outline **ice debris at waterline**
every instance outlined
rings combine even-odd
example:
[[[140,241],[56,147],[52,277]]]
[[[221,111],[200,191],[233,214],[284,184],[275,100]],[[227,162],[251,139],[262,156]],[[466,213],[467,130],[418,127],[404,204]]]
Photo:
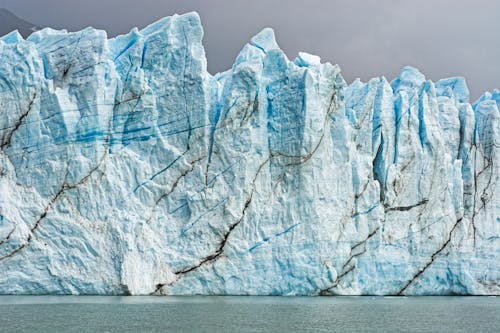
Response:
[[[25,41],[16,31],[1,38],[0,47],[0,294],[237,294],[288,295],[438,294],[500,294],[500,164],[499,91],[487,93],[471,106],[467,87],[462,77],[431,82],[415,69],[407,66],[391,84],[384,77],[346,85],[337,66],[319,63],[321,58],[302,52],[292,63],[278,47],[272,29],[265,29],[244,46],[231,70],[213,76],[207,73],[200,20],[196,12],[162,19],[144,29],[108,40],[105,32],[90,28],[74,33],[45,29],[34,33]]]

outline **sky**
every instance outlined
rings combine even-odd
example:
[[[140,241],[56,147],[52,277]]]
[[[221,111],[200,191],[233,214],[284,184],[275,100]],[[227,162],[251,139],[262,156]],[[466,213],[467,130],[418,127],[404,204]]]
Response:
[[[0,0],[0,7],[8,9],[20,17],[41,27],[48,26],[74,31],[90,26],[107,30],[110,36],[126,33],[134,26],[142,27],[164,16],[196,10],[200,14],[205,31],[204,40],[209,72],[213,73],[230,68],[238,52],[248,40],[266,26],[275,30],[278,43],[290,59],[294,59],[300,50],[321,56],[322,60],[339,64],[347,83],[358,77],[364,81],[382,75],[392,80],[406,64],[419,68],[431,80],[454,76],[465,76],[474,99],[485,91],[500,87],[500,1],[488,0],[294,0],[88,0]]]

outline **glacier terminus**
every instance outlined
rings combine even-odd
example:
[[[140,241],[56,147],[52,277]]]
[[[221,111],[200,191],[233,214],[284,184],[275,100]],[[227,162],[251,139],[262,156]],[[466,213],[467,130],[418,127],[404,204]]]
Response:
[[[433,83],[415,68],[405,67],[392,82],[383,77],[346,84],[337,65],[322,63],[319,57],[302,52],[292,62],[278,46],[272,29],[263,29],[245,45],[229,71],[210,75],[202,42],[203,30],[197,13],[169,16],[143,28],[109,40],[105,31],[88,28],[76,33],[45,28],[24,39],[16,31],[0,38],[0,288],[0,294],[214,295],[500,295],[500,91],[496,90],[472,102],[464,78],[448,78]]]

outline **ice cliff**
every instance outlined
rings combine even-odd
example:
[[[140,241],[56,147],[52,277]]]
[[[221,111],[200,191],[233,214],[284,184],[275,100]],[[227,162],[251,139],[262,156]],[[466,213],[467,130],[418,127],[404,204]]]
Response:
[[[34,33],[25,41],[16,31],[0,39],[0,294],[203,294],[336,295],[500,294],[500,92],[486,93],[472,105],[464,78],[451,78],[432,83],[414,68],[406,67],[392,83],[382,77],[346,85],[337,66],[320,62],[320,58],[303,52],[292,62],[278,47],[272,29],[265,29],[244,46],[230,70],[213,76],[207,72],[200,20],[196,13],[164,18],[144,29],[108,40],[105,32],[90,28],[74,33],[45,29]]]

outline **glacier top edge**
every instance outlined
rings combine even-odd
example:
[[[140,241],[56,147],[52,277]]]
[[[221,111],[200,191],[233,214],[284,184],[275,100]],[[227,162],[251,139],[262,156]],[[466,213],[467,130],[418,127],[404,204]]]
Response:
[[[0,45],[5,44],[32,43],[36,44],[41,42],[49,36],[57,36],[76,35],[91,32],[107,40],[112,53],[115,59],[120,51],[115,49],[121,46],[125,48],[134,43],[137,38],[154,35],[166,28],[174,21],[178,21],[191,27],[199,39],[202,40],[204,33],[203,27],[199,13],[194,10],[183,14],[175,14],[161,18],[141,29],[134,27],[128,33],[109,38],[105,30],[94,28],[90,26],[78,31],[71,32],[65,29],[55,29],[48,27],[34,32],[25,39],[17,29],[0,37]],[[456,99],[459,103],[471,103],[474,108],[486,100],[495,100],[500,105],[499,90],[487,91],[474,101],[470,101],[470,92],[465,78],[460,76],[453,76],[438,80],[434,83],[437,97],[442,96]],[[423,73],[413,66],[404,66],[393,80],[388,80],[394,93],[406,88],[417,88],[423,85],[427,80]],[[276,49],[286,55],[277,43],[274,30],[268,26],[253,36],[247,44],[267,53]],[[319,56],[304,52],[299,52],[297,56],[292,62],[299,67],[308,67],[322,64]],[[200,56],[207,62],[202,42]],[[354,80],[350,84],[358,85],[363,82],[359,78]],[[233,67],[243,60],[239,59],[242,51],[236,59]],[[214,78],[222,75],[225,71],[213,74]],[[373,79],[386,80],[384,75]]]

